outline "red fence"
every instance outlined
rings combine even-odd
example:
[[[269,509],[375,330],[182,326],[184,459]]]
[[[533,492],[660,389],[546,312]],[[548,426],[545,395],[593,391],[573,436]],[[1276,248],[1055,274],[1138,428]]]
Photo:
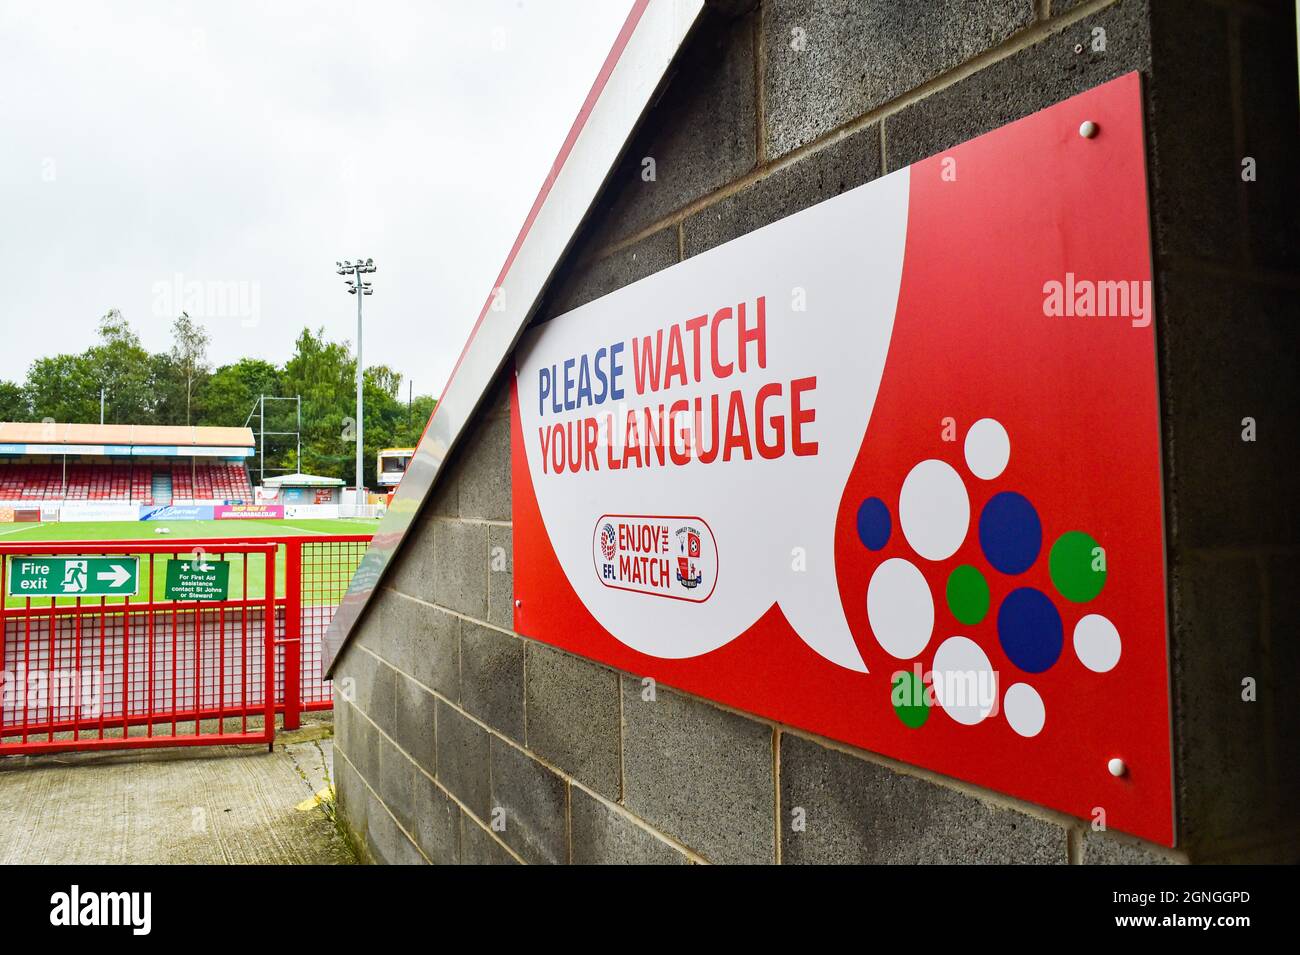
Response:
[[[290,537],[238,543],[216,540],[0,545],[0,633],[4,658],[0,673],[0,755],[82,749],[271,742],[276,711],[283,713],[286,729],[298,726],[300,711],[332,707],[331,685],[322,676],[321,640],[370,538],[361,535],[341,537]],[[132,596],[9,596],[15,558],[122,557],[138,561],[138,583]],[[169,560],[202,567],[228,563],[228,590],[221,599],[169,599],[164,585]]]

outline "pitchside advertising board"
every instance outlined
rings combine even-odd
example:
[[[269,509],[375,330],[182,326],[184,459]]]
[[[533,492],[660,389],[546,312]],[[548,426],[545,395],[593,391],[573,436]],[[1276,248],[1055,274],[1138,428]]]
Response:
[[[1133,73],[725,244],[541,325],[518,348],[512,425],[516,627],[519,632],[694,694],[1170,845],[1173,837],[1160,443],[1140,83]]]

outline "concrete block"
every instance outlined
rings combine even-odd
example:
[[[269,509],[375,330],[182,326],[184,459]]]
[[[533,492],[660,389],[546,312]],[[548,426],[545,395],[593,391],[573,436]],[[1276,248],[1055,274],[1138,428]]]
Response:
[[[350,835],[350,840],[355,849],[364,850],[366,843],[367,819],[370,796],[357,771],[346,757],[339,759],[337,752],[333,764],[333,776],[338,810]]]
[[[346,752],[352,732],[351,723],[353,716],[353,708],[344,698],[336,685],[332,692],[333,706],[333,746]]]
[[[1277,801],[1281,819],[1300,820],[1300,734],[1294,730],[1300,723],[1300,697],[1291,690],[1300,682],[1300,640],[1295,639],[1296,621],[1300,619],[1300,589],[1296,585],[1295,556],[1288,554],[1270,557],[1267,562],[1268,585],[1267,642],[1270,678],[1261,690],[1273,713],[1273,740],[1276,748],[1271,759],[1277,775]]]
[[[507,521],[511,519],[510,446],[509,418],[477,415],[453,454],[461,459],[459,470],[459,516],[463,518]]]
[[[377,742],[380,735],[368,719],[349,704],[348,726],[349,725],[348,748],[344,752],[356,771],[373,786],[377,786],[379,775],[379,766]]]
[[[689,863],[686,856],[633,821],[630,815],[576,787],[570,786],[572,864],[602,864],[673,865]]]
[[[744,190],[709,206],[689,217],[683,222],[684,256],[689,257],[755,230],[878,177],[881,173],[880,130],[878,125],[872,125],[827,145],[795,164],[778,170]]]
[[[1287,288],[1206,273],[1203,269],[1172,269],[1162,273],[1160,307],[1156,320],[1163,328],[1166,416],[1164,437],[1170,449],[1173,524],[1178,548],[1294,545],[1300,538],[1300,508],[1292,482],[1294,448],[1300,446],[1300,391],[1294,387],[1295,369],[1300,366],[1300,336],[1296,336],[1296,292]],[[1255,419],[1256,441],[1243,441],[1243,419]]]
[[[623,676],[624,754],[624,805],[635,814],[710,861],[720,863],[770,863],[775,860],[774,799],[772,729],[768,726],[658,686],[654,701],[643,700],[641,680]]]
[[[1081,842],[1081,863],[1087,865],[1163,865],[1178,864],[1187,860],[1169,850],[1120,833],[1098,832],[1089,829],[1084,832]]]
[[[380,607],[380,618],[388,634],[382,655],[393,667],[452,701],[459,700],[459,618],[444,610],[388,590]]]
[[[385,809],[383,804],[372,792],[367,814],[366,850],[375,862],[390,865],[417,865],[426,863],[418,850]]]
[[[376,740],[379,751],[379,776],[373,787],[388,810],[408,833],[414,831],[414,797],[416,769],[414,763],[388,738],[380,736]]]
[[[620,797],[620,745],[621,725],[618,677],[614,672],[566,652],[532,641],[527,641],[526,694],[528,748],[575,778],[614,801]]]
[[[1160,253],[1193,255],[1226,261],[1239,260],[1244,252],[1240,208],[1245,197],[1234,130],[1228,13],[1220,7],[1199,2],[1177,5],[1156,2],[1151,9],[1152,64],[1147,91],[1151,105],[1151,165],[1154,245]]]
[[[493,629],[464,621],[461,631],[462,706],[470,714],[507,736],[522,742],[524,735],[524,671],[525,647],[522,639]]]
[[[395,555],[383,582],[383,586],[428,602],[433,600],[432,574],[435,563],[434,544],[431,526],[442,502],[450,495],[450,517],[456,517],[457,503],[455,484],[445,469],[440,476],[431,500],[414,522],[400,549]]]
[[[484,820],[489,819],[490,797],[489,734],[480,726],[451,706],[439,701],[437,705],[437,780],[472,812]]]
[[[416,764],[432,775],[435,771],[435,697],[414,681],[399,674],[396,678],[396,708],[393,737],[397,744]]]
[[[352,688],[353,704],[374,723],[387,733],[392,729],[395,710],[395,672],[383,662],[359,647],[353,647],[335,674],[335,681],[342,684],[345,692],[349,682]]]
[[[424,855],[434,864],[456,864],[460,859],[460,809],[431,779],[417,772],[414,779],[415,828],[413,834]]]
[[[493,525],[488,528],[489,571],[488,582],[488,623],[508,629],[513,629],[514,616],[513,557],[512,527],[508,526]]]
[[[678,235],[674,225],[654,233],[612,254],[584,261],[576,259],[556,280],[556,290],[544,307],[543,314],[549,317],[560,315],[673,265],[679,261]]]
[[[1242,78],[1241,100],[1244,118],[1244,153],[1256,160],[1257,180],[1251,184],[1242,183],[1248,214],[1248,257],[1254,265],[1270,268],[1295,270],[1300,267],[1300,179],[1294,173],[1300,152],[1300,110],[1292,81],[1297,76],[1296,13],[1278,4],[1280,15],[1273,17],[1242,16],[1241,20]]]
[[[1174,625],[1174,672],[1177,805],[1180,819],[1179,845],[1195,861],[1225,861],[1222,847],[1265,834],[1277,825],[1279,808],[1269,759],[1273,729],[1268,658],[1263,637],[1262,565],[1253,557],[1190,557],[1177,561]],[[1243,679],[1255,679],[1258,697],[1253,703],[1243,699]]]
[[[666,90],[650,114],[643,133],[634,138],[605,190],[612,201],[597,208],[594,219],[599,224],[594,240],[598,249],[631,236],[662,218],[754,169],[757,159],[757,125],[755,103],[754,14],[732,22],[716,16],[701,24],[684,50]],[[644,179],[647,158],[654,160],[654,181]]]
[[[481,413],[488,417],[504,417],[508,419],[510,415],[511,386],[514,380],[514,370],[512,364],[508,366],[500,372],[495,382],[491,387],[484,401]]]
[[[782,733],[780,757],[782,861],[789,864],[822,863],[1010,863],[1063,864],[1067,863],[1067,832],[1062,826],[1008,809],[990,805],[970,795],[851,756],[797,736]],[[797,810],[804,830],[794,829]]]
[[[491,834],[471,818],[462,812],[460,821],[461,863],[468,865],[514,865],[518,863],[503,846],[494,839]]]
[[[1064,27],[1025,49],[989,65],[954,84],[938,90],[885,119],[884,150],[886,171],[893,171],[1044,108],[1135,69],[1146,70],[1150,67],[1149,15],[1145,0],[1121,0],[1091,16]],[[1087,45],[1093,28],[1105,29],[1107,38],[1106,52],[1094,52]],[[1085,51],[1076,54],[1073,47],[1085,43]]]
[[[1034,0],[916,0],[902,5],[894,0],[850,2],[843,0],[789,0],[764,6],[763,24],[765,121],[768,159],[773,158],[814,140],[837,127],[888,102],[1009,39],[1034,21]]]
[[[486,525],[455,520],[439,519],[432,523],[434,551],[437,555],[432,571],[434,602],[440,605],[479,620],[485,619],[487,610],[487,585],[488,561]]]
[[[426,506],[426,514],[428,519],[439,517],[456,517],[459,513],[459,496],[461,459],[454,455],[451,459],[445,461],[439,473],[432,493]]]
[[[492,814],[487,821],[504,818],[504,830],[497,835],[527,862],[553,864],[568,863],[567,786],[566,781],[523,752],[494,736],[491,740],[491,758]]]

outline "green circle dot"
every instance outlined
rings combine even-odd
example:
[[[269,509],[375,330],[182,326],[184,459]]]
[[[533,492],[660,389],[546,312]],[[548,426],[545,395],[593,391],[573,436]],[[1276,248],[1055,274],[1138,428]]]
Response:
[[[1094,538],[1082,531],[1070,531],[1061,535],[1051,548],[1049,559],[1049,570],[1054,586],[1065,599],[1077,603],[1084,603],[1093,599],[1101,592],[1106,580],[1105,553]]]
[[[929,708],[926,699],[924,683],[914,672],[900,671],[895,674],[892,683],[891,700],[897,717],[908,727],[914,729],[921,727],[928,720]]]
[[[990,605],[990,589],[984,577],[976,567],[967,564],[956,567],[949,576],[946,589],[947,602],[954,617],[963,624],[972,625],[980,623],[987,613]]]

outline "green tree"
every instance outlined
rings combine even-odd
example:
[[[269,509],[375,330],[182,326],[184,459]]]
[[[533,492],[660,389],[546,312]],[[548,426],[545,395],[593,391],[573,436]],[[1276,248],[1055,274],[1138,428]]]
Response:
[[[31,416],[35,421],[47,418],[58,422],[98,423],[100,402],[100,378],[85,355],[62,354],[38,359],[30,366],[24,388]]]
[[[286,363],[282,382],[285,395],[303,395],[303,471],[339,478],[351,486],[355,481],[355,362],[348,342],[328,342],[322,328],[315,332],[305,328],[296,343],[294,356]],[[363,437],[363,479],[368,487],[376,487],[376,458],[380,448],[397,446],[414,446],[428,418],[416,421],[418,414],[399,399],[403,376],[384,365],[367,367],[363,380],[365,415]],[[434,399],[421,395],[419,408],[431,411]]]
[[[154,376],[155,364],[119,310],[113,308],[100,319],[99,332],[100,342],[86,351],[82,357],[90,369],[90,374],[105,391],[105,423],[139,423],[151,421],[157,400],[157,390]]]
[[[29,421],[31,417],[30,407],[25,389],[21,386],[12,382],[0,381],[0,421],[9,422]]]
[[[354,365],[347,343],[335,343],[327,341],[323,327],[315,332],[305,328],[296,341],[294,354],[285,365],[282,376],[283,395],[300,395],[302,399],[302,438],[303,453],[302,470],[309,473],[338,477],[349,483],[355,438],[355,388],[353,380]]]
[[[210,370],[205,352],[211,339],[205,329],[183,311],[174,321],[172,326],[173,344],[170,354],[171,361],[184,381],[185,409],[185,424],[190,424],[192,416],[192,402],[195,389]]]
[[[425,428],[436,406],[436,399],[429,395],[414,395],[409,405],[403,429],[401,447],[415,447],[422,436]]]
[[[220,366],[201,383],[195,397],[195,423],[201,425],[231,427],[243,426],[260,395],[282,395],[281,373],[272,363],[259,359],[244,358],[236,363]]]

